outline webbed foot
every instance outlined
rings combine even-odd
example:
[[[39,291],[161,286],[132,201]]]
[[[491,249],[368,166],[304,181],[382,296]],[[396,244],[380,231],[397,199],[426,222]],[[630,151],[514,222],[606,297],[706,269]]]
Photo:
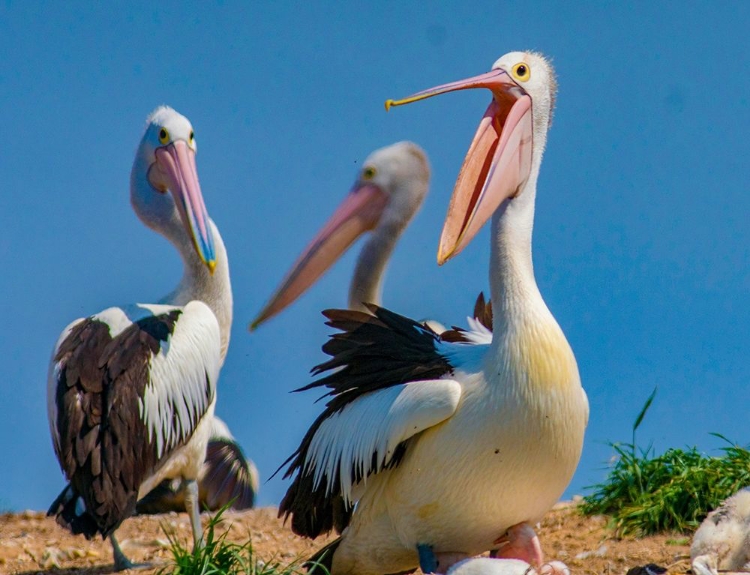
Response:
[[[144,569],[153,567],[153,565],[149,563],[134,563],[128,559],[122,550],[114,534],[109,537],[113,550],[114,566],[114,570],[118,572],[120,571],[132,569]]]

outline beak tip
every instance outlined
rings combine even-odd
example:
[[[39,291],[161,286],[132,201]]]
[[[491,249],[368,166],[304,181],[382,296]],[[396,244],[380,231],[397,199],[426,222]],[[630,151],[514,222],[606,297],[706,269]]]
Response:
[[[248,326],[248,331],[253,332],[262,324],[269,318],[266,308],[254,318]]]
[[[213,275],[215,271],[217,265],[216,260],[210,260],[206,262],[206,264],[209,270],[210,275]]]
[[[394,102],[392,99],[387,99],[384,104],[386,112],[389,112],[391,107]]]
[[[439,266],[443,265],[456,254],[456,248],[452,247],[451,249],[446,249],[442,244],[439,248],[437,258],[437,262]]]

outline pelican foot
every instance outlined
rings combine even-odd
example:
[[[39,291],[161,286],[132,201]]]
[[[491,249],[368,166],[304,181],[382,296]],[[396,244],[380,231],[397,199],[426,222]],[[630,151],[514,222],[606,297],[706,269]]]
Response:
[[[571,575],[571,571],[569,567],[562,562],[558,561],[552,561],[542,565],[539,570],[540,575]]]
[[[110,535],[110,541],[113,549],[114,569],[116,572],[133,569],[144,569],[151,568],[154,566],[149,563],[134,563],[128,559],[122,550],[114,534]]]
[[[718,575],[717,560],[715,556],[707,554],[697,556],[693,559],[691,565],[693,573],[697,575]]]
[[[532,527],[525,523],[520,523],[509,528],[506,533],[493,543],[499,547],[491,553],[491,557],[500,558],[512,558],[522,560],[537,568],[543,565],[543,556],[540,543],[538,538]]]

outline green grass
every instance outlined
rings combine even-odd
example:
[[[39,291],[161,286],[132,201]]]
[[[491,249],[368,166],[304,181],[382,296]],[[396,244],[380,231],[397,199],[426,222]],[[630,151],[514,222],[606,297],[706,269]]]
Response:
[[[254,553],[249,534],[247,542],[241,544],[232,542],[227,539],[228,529],[217,535],[217,529],[224,521],[222,517],[224,510],[220,510],[210,519],[204,531],[204,545],[197,549],[192,549],[192,544],[180,541],[175,532],[164,525],[162,527],[168,539],[172,555],[172,562],[158,571],[159,575],[301,575],[305,573],[305,569],[299,560],[285,565],[275,559],[260,561]]]
[[[605,482],[591,487],[594,491],[585,497],[580,508],[584,515],[609,515],[612,525],[620,535],[646,535],[668,531],[689,532],[695,529],[710,511],[739,489],[750,484],[750,450],[733,444],[722,435],[713,434],[727,442],[720,457],[707,456],[694,448],[670,448],[661,455],[656,455],[651,447],[643,450],[636,447],[635,434],[654,398],[655,389],[634,422],[632,443],[611,443],[617,458]]]

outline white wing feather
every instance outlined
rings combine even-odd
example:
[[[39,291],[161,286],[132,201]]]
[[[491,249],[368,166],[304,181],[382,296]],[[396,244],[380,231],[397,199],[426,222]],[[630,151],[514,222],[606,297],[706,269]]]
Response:
[[[342,496],[348,505],[352,505],[353,469],[366,483],[368,470],[377,452],[378,470],[390,461],[397,446],[402,442],[426,429],[446,420],[454,413],[461,396],[461,386],[457,381],[448,379],[418,381],[390,387],[364,395],[324,421],[312,439],[305,462],[304,472],[313,471],[316,489],[323,481],[328,481],[327,490],[330,494],[335,476],[339,475]]]
[[[472,317],[467,317],[467,321],[470,328],[463,333],[471,343],[478,344],[488,344],[492,343],[493,333],[478,320]]]
[[[220,367],[221,343],[218,321],[208,306],[201,301],[192,301],[183,308],[183,312],[175,325],[174,332],[158,354],[152,358],[149,371],[150,380],[146,388],[141,409],[141,415],[149,430],[150,437],[156,437],[158,456],[177,445],[180,437],[190,437],[198,421],[192,421],[193,414],[197,412],[205,413],[208,408],[205,385],[209,385],[209,397],[214,398]]]

